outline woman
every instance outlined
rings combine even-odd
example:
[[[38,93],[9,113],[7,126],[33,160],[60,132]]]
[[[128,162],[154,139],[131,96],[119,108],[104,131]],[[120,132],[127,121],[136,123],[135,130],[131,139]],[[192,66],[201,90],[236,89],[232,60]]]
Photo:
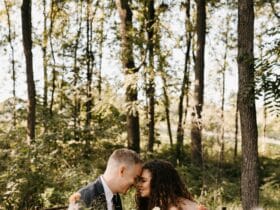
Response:
[[[197,204],[193,199],[191,195],[188,191],[181,179],[178,173],[171,163],[163,160],[153,160],[144,164],[140,180],[137,186],[137,191],[138,189],[136,200],[137,200],[138,210],[150,210],[154,209],[167,210],[206,210],[206,208]]]

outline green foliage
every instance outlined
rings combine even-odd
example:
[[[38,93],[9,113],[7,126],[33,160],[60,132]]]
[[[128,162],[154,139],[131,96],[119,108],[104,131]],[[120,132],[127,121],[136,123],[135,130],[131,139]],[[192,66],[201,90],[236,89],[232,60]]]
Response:
[[[280,73],[276,71],[273,71],[274,68],[279,68],[280,64],[274,63],[270,63],[268,59],[263,60],[265,61],[259,62],[256,66],[257,71],[256,78],[256,95],[258,99],[261,96],[263,96],[264,105],[272,114],[276,114],[278,117],[280,114]]]

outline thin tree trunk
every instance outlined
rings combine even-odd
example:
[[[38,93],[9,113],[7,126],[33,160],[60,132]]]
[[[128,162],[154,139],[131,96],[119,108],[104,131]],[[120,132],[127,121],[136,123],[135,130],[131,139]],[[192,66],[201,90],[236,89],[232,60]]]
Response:
[[[137,84],[136,75],[139,69],[140,68],[135,68],[135,65],[133,55],[133,38],[131,33],[133,29],[132,24],[132,12],[130,8],[131,0],[115,0],[116,4],[121,21],[120,25],[121,39],[121,46],[122,50],[121,55],[121,61],[124,69],[128,84],[126,88],[126,101],[128,106],[127,113],[127,128],[128,148],[132,149],[138,152],[140,151],[140,136],[139,119],[139,115],[137,105]]]
[[[239,115],[238,106],[238,95],[237,98],[236,104],[235,117],[235,137],[234,152],[234,160],[237,161],[238,144],[238,134],[239,130],[238,127],[239,129],[238,120],[238,113]]]
[[[101,100],[102,86],[102,68],[103,52],[104,36],[104,16],[102,16],[100,30],[99,48],[99,59],[98,76],[98,86],[97,84],[98,90],[99,100]],[[104,2],[102,2],[102,11],[103,15],[105,13]]]
[[[149,75],[149,82],[148,86],[147,93],[149,100],[148,108],[149,116],[149,126],[148,145],[148,151],[152,152],[155,140],[155,88],[155,84],[154,79],[155,75],[154,64],[154,46],[153,42],[154,37],[155,17],[154,0],[148,0],[148,12],[147,25],[148,45],[147,44],[149,55],[149,65],[148,69]]]
[[[170,113],[169,109],[170,105],[167,89],[168,88],[166,79],[163,72],[164,72],[162,63],[162,61],[160,61],[160,64],[158,65],[162,66],[161,68],[160,66],[161,71],[161,75],[163,83],[163,87],[164,101],[165,112],[167,125],[168,133],[169,137],[170,145],[173,146],[173,142],[171,126],[170,117]],[[162,60],[164,58],[159,59]]]
[[[184,72],[183,79],[181,87],[181,93],[179,98],[178,111],[178,117],[177,136],[176,153],[177,159],[181,165],[183,151],[184,129],[183,126],[183,111],[184,109],[183,104],[185,95],[187,95],[188,88],[189,78],[189,70],[188,65],[190,56],[191,40],[192,38],[189,26],[188,24],[190,19],[190,2],[191,1],[187,0],[186,5],[186,31],[187,45],[187,49],[185,55],[185,59]]]
[[[80,70],[77,64],[78,60],[77,59],[78,47],[80,39],[81,29],[81,21],[80,14],[82,14],[82,3],[79,1],[77,4],[77,16],[76,23],[78,26],[78,30],[76,36],[74,48],[73,63],[74,79],[73,84],[75,88],[74,93],[74,102],[73,109],[74,133],[74,138],[75,140],[79,140],[79,134],[78,130],[80,129],[80,122],[79,118],[80,112],[80,108],[81,104],[79,95],[80,93],[80,88],[78,88],[78,84],[80,76],[79,74]],[[80,5],[80,9],[79,7]]]
[[[13,95],[13,127],[15,128],[17,123],[16,118],[17,118],[16,113],[16,74],[15,63],[14,48],[13,44],[14,34],[12,33],[12,29],[10,17],[10,6],[7,1],[8,0],[4,0],[5,7],[7,16],[8,28],[8,40],[11,51],[11,55],[12,71],[13,89],[12,91]]]
[[[86,116],[85,127],[86,139],[87,145],[89,144],[88,140],[90,139],[91,131],[90,133],[92,115],[91,112],[92,107],[93,103],[92,92],[92,80],[93,70],[94,56],[92,50],[92,22],[91,5],[92,1],[91,0],[87,0],[87,20],[86,24],[87,28],[87,34],[86,39],[87,37],[86,49],[86,53],[87,61],[86,59],[87,69],[87,88],[86,92],[87,96],[86,107]]]
[[[47,50],[48,39],[47,24],[46,4],[46,0],[43,0],[43,12],[44,20],[43,39],[42,43],[43,61],[43,70],[44,82],[43,101],[44,118],[43,122],[44,126],[44,132],[47,132],[47,124],[48,102],[48,72],[47,74],[48,69],[48,65]]]
[[[223,59],[222,74],[222,91],[221,98],[222,96],[221,107],[221,122],[220,135],[221,149],[220,154],[220,158],[219,163],[220,161],[220,166],[222,166],[224,161],[225,146],[224,131],[225,122],[224,121],[224,113],[225,95],[225,81],[226,77],[225,76],[227,67],[227,63],[228,45],[229,32],[230,26],[229,22],[230,18],[229,17],[225,17],[227,18],[226,23],[226,30],[224,39],[225,51]]]
[[[53,61],[52,66],[52,85],[51,96],[49,112],[50,110],[50,115],[52,118],[53,113],[54,95],[56,87],[55,80],[56,82],[56,68],[55,70],[56,61],[54,53],[53,43],[52,38],[53,24],[55,19],[56,13],[54,12],[54,8],[55,2],[56,1],[52,0],[51,3],[50,21],[50,27],[48,35],[49,36],[51,52],[52,60]]]
[[[186,52],[188,55],[188,61],[190,64],[191,59],[190,50],[192,47],[193,32],[192,29],[193,28],[192,23],[190,12],[191,12],[191,4],[190,0],[186,0],[186,23],[185,21],[186,26],[187,42],[187,47],[191,48],[188,51],[188,48]],[[189,100],[190,82],[190,69],[188,69],[187,72],[187,77],[185,94],[186,99],[185,100],[185,105],[183,126],[185,126],[187,121],[188,112],[189,104]]]
[[[249,210],[258,206],[259,195],[258,172],[258,137],[256,117],[255,99],[254,76],[254,52],[253,48],[254,42],[254,0],[239,0],[238,3],[238,58],[237,56],[239,79],[238,104],[239,108],[241,125],[242,147],[242,162],[241,185],[241,190],[242,206],[244,210]]]
[[[193,163],[198,164],[196,165],[202,166],[202,135],[201,131],[202,129],[201,114],[203,106],[203,102],[204,80],[204,52],[205,44],[206,22],[206,5],[205,0],[197,0],[197,26],[196,24],[197,30],[197,47],[195,67],[195,80],[194,101],[195,105],[193,114],[191,132],[191,138],[192,144],[191,142],[192,159]]]
[[[27,127],[28,139],[28,143],[32,143],[35,139],[35,135],[36,109],[36,96],[35,85],[33,77],[33,68],[32,47],[32,32],[31,11],[31,1],[29,0],[23,0],[23,2],[21,8],[22,27],[23,43],[24,51],[26,62],[26,71],[27,81],[28,103],[28,108]]]

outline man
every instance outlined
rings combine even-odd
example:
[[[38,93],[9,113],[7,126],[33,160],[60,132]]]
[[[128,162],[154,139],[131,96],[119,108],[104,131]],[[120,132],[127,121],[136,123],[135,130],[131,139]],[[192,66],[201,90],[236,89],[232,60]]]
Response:
[[[142,168],[142,162],[139,156],[135,151],[127,149],[118,149],[113,152],[109,158],[104,174],[99,177],[93,182],[82,188],[76,193],[71,196],[69,200],[70,201],[70,205],[74,203],[78,200],[86,207],[91,208],[96,210],[100,209],[105,210],[122,210],[122,206],[120,197],[118,193],[125,194],[131,186],[133,186],[139,176],[140,176]]]

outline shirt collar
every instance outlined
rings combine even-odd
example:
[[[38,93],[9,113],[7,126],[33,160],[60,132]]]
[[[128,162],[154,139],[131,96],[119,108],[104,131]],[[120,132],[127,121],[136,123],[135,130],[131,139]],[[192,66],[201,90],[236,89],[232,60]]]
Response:
[[[101,181],[104,188],[106,200],[109,201],[111,201],[113,197],[113,193],[107,184],[104,178],[103,177],[102,175],[101,177]]]

